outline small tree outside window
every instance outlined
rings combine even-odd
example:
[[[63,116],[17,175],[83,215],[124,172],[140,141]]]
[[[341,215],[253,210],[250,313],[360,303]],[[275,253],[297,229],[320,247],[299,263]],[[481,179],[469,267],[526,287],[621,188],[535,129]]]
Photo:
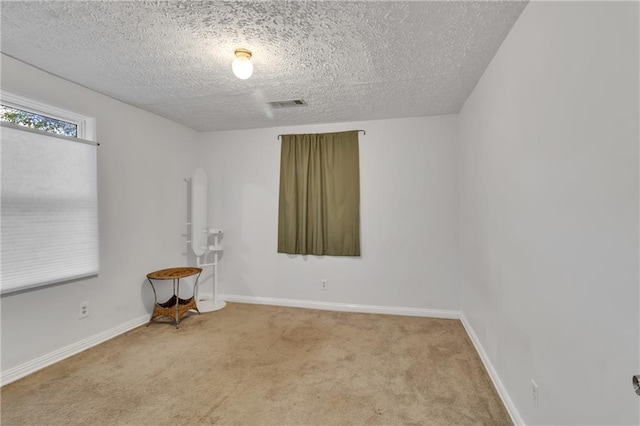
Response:
[[[64,121],[16,108],[4,105],[0,105],[0,121],[11,123],[31,128],[38,130],[66,136],[74,137],[78,137],[78,127],[76,124]]]

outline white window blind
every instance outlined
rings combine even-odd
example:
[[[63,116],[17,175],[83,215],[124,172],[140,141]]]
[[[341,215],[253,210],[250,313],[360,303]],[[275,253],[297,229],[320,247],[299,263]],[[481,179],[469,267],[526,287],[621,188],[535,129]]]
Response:
[[[97,274],[99,269],[98,238],[96,147],[94,142],[24,129],[3,123],[0,136],[1,176],[1,273],[0,292],[4,293],[73,279]]]

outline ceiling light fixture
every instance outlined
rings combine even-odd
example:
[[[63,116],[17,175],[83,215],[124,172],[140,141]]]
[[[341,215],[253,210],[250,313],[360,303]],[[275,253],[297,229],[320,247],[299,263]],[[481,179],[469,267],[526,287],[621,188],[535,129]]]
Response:
[[[251,51],[241,48],[235,50],[236,57],[232,63],[232,70],[234,74],[237,78],[245,80],[252,76],[253,70],[253,65],[250,59],[252,55]]]

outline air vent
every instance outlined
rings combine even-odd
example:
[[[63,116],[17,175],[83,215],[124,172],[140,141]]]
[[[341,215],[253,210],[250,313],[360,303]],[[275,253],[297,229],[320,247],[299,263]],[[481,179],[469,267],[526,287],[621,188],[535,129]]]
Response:
[[[307,105],[305,101],[302,99],[294,99],[294,100],[272,101],[266,102],[273,108],[285,108],[298,107],[302,107]]]

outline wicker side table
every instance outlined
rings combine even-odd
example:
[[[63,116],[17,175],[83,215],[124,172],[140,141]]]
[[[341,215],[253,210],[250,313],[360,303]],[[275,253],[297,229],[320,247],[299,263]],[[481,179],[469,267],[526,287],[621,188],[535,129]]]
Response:
[[[163,316],[168,316],[174,320],[177,329],[183,315],[190,310],[194,310],[200,314],[195,301],[195,297],[199,276],[203,269],[192,267],[175,267],[152,272],[147,274],[147,278],[154,292],[154,296],[155,300],[154,307],[150,320],[147,326],[156,318]],[[152,280],[173,280],[173,295],[170,299],[163,303],[158,303],[156,291]],[[193,296],[187,299],[181,299],[179,296],[179,289],[180,279],[191,276],[197,274],[194,285],[193,292]]]

